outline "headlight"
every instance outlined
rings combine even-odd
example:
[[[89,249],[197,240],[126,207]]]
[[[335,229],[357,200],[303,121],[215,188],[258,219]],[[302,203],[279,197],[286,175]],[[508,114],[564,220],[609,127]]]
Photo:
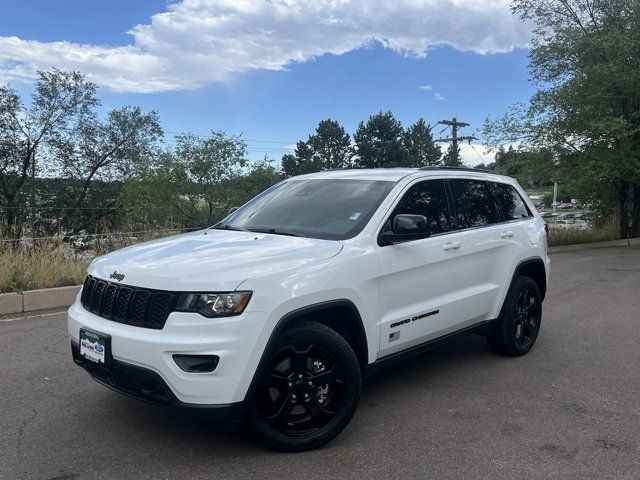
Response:
[[[196,312],[206,317],[220,317],[238,315],[242,313],[246,307],[251,297],[251,292],[232,292],[228,293],[184,293],[180,295],[176,309],[177,311],[192,312]]]

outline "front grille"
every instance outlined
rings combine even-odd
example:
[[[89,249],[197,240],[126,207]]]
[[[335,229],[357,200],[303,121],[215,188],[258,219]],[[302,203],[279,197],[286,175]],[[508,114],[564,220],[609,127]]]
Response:
[[[102,280],[88,275],[84,283],[81,298],[81,303],[85,309],[101,317],[121,323],[145,328],[162,329],[170,313],[175,309],[179,293],[135,287]]]

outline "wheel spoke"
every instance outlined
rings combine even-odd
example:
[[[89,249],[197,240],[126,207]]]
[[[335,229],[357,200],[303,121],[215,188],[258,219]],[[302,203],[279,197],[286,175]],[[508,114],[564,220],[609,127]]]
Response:
[[[266,380],[266,386],[272,388],[280,390],[285,390],[289,388],[288,385],[290,382],[289,378],[276,374],[270,373]]]
[[[317,398],[312,395],[309,399],[309,401],[305,402],[304,405],[309,414],[317,421],[323,421],[333,414],[332,413],[324,409]]]
[[[292,368],[295,373],[303,372],[307,372],[308,355],[309,351],[312,347],[311,344],[306,350],[302,351],[297,350],[293,348],[293,353],[291,358],[292,364]]]
[[[277,422],[281,424],[286,424],[293,409],[295,405],[294,403],[290,401],[291,398],[288,394],[285,398],[277,413],[267,418],[270,420]]]

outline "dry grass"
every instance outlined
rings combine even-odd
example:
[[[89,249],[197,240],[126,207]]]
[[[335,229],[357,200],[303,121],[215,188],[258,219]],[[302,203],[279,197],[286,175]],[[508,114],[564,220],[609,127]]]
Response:
[[[561,230],[550,230],[548,236],[549,246],[557,246],[596,242],[620,239],[619,231],[619,227],[615,219],[611,219],[601,226],[594,227],[588,230],[567,229]]]
[[[137,243],[178,233],[178,231],[147,232],[133,236],[118,235],[94,239],[91,243],[90,249],[82,252],[75,251],[67,244],[63,244],[60,240],[50,239],[37,241],[14,248],[0,238],[0,293],[20,291],[82,284],[88,266],[92,259],[105,253]]]
[[[66,257],[61,248],[52,248],[20,248],[16,250],[7,250],[0,254],[0,292],[18,291],[61,286],[77,285],[82,283],[89,261]]]

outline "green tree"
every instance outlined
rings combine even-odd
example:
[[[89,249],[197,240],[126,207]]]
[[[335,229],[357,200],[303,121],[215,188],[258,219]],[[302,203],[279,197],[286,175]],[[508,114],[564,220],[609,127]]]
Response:
[[[326,170],[347,168],[350,164],[353,153],[350,136],[338,122],[330,119],[326,119],[319,122],[314,134],[309,136],[308,141],[297,141],[295,155],[287,154],[282,157],[282,169],[287,176],[292,176]]]
[[[555,168],[553,153],[545,149],[534,149],[523,151],[519,151],[511,146],[506,149],[502,146],[495,152],[495,160],[491,167],[499,173],[513,177],[517,179],[521,185],[535,185],[539,186],[553,184]]]
[[[228,136],[224,131],[213,131],[210,137],[205,139],[189,134],[176,136],[176,146],[174,154],[176,162],[175,167],[181,174],[186,181],[185,190],[187,198],[191,206],[198,210],[203,210],[204,214],[200,219],[200,225],[205,226],[211,225],[216,217],[229,208],[222,185],[226,182],[240,175],[243,167],[247,164],[247,148],[246,143],[241,136]]]
[[[391,112],[379,112],[378,114],[370,116],[366,123],[361,121],[354,135],[357,154],[355,165],[360,168],[408,167],[411,163],[403,141],[404,137],[404,130],[401,123],[396,119]]]
[[[461,159],[460,152],[460,147],[453,143],[451,143],[442,159],[443,165],[451,167],[459,167],[464,165]]]
[[[431,128],[422,117],[416,123],[407,128],[403,138],[403,145],[407,152],[408,159],[410,166],[415,167],[442,165],[441,158],[442,154],[440,146],[435,144],[431,131]]]
[[[48,72],[38,72],[38,76],[29,106],[25,106],[16,91],[8,86],[0,86],[0,191],[2,198],[4,235],[18,239],[22,232],[26,199],[25,186],[38,170],[51,164],[45,147],[49,142],[55,142],[72,130],[75,122],[88,116],[92,108],[99,104],[95,96],[96,85],[86,81],[84,75],[78,72],[66,72],[54,69]]]
[[[255,196],[284,179],[284,174],[274,166],[272,161],[265,157],[263,160],[249,163],[242,173],[232,178],[223,185],[226,202],[226,209],[224,213],[228,212],[230,207],[241,206]]]
[[[70,182],[66,190],[62,192],[63,204],[70,207],[63,220],[66,227],[76,230],[86,228],[113,211],[119,197],[120,181],[131,173],[134,165],[150,155],[163,133],[161,129],[157,112],[144,113],[139,107],[127,106],[111,110],[103,121],[96,112],[91,112],[83,117],[72,130],[52,143],[53,153],[58,159],[63,177],[77,182]],[[84,210],[85,206],[93,206]]]
[[[531,76],[539,88],[527,106],[515,106],[500,119],[485,122],[485,138],[492,145],[520,141],[520,150],[545,149],[553,158],[557,179],[574,186],[581,199],[590,198],[593,206],[606,209],[609,202],[615,197],[620,236],[640,236],[640,3],[635,0],[515,0],[512,5],[513,11],[534,26],[530,59]]]

